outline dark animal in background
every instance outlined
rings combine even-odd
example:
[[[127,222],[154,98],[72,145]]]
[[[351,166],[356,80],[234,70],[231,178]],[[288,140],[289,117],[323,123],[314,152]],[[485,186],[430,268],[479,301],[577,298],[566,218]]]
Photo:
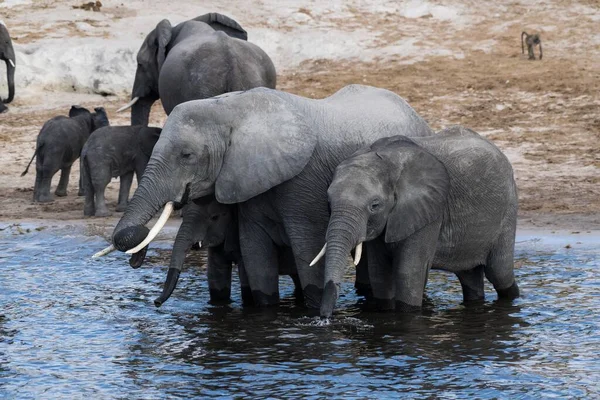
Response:
[[[37,156],[36,165],[36,177],[33,200],[39,202],[53,202],[53,197],[50,193],[51,180],[58,170],[61,170],[60,180],[55,192],[56,196],[66,196],[68,183],[72,164],[80,157],[81,151],[90,134],[98,128],[109,125],[108,117],[103,107],[94,108],[94,114],[85,108],[78,106],[72,106],[69,112],[69,117],[63,116],[58,116],[51,119],[44,124],[37,138],[36,150],[26,169],[21,176],[26,174],[33,159]],[[79,183],[79,195],[83,195],[80,178]]]
[[[83,147],[81,154],[81,176],[85,197],[84,215],[102,217],[110,215],[105,200],[105,190],[112,177],[120,177],[120,184],[117,211],[124,211],[127,204],[134,173],[139,183],[154,148],[162,129],[142,126],[107,126],[93,132]]]
[[[0,22],[0,60],[2,60],[6,63],[7,73],[8,96],[5,100],[0,97],[0,103],[10,103],[14,98],[15,92],[14,77],[16,66],[16,62],[15,53],[9,33],[5,25]],[[0,104],[0,112],[6,111],[6,107]]]
[[[131,96],[132,100],[125,106],[119,109],[119,112],[131,107],[131,125],[147,125],[152,104],[160,98],[166,114],[170,114],[175,106],[186,101],[208,98],[228,92],[246,90],[257,87],[276,88],[276,73],[272,62],[266,53],[257,46],[247,41],[247,33],[235,20],[217,13],[210,13],[181,23],[173,27],[168,20],[164,19],[146,37],[137,55],[137,68]]]
[[[539,34],[533,34],[529,35],[524,30],[521,35],[522,49],[522,54],[524,54],[524,48],[526,43],[529,57],[527,58],[530,60],[535,60],[534,46],[539,46],[539,59],[541,60],[543,56],[542,46],[541,39]]]

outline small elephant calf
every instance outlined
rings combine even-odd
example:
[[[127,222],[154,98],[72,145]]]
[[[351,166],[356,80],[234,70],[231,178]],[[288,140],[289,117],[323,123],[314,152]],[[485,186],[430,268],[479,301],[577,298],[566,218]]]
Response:
[[[84,215],[102,217],[110,215],[105,200],[105,190],[112,177],[120,177],[120,184],[117,211],[125,211],[134,174],[135,173],[139,183],[162,129],[137,125],[139,126],[123,126],[105,127],[94,132],[87,141],[81,153],[81,178],[85,196]]]
[[[58,170],[61,170],[60,180],[55,192],[56,196],[66,196],[69,177],[72,165],[80,156],[83,147],[92,132],[99,128],[110,125],[105,110],[101,107],[95,108],[93,113],[82,107],[74,105],[70,108],[69,117],[58,116],[51,119],[44,124],[37,138],[36,149],[26,169],[20,176],[25,176],[33,160],[37,155],[36,166],[36,179],[34,189],[33,202],[50,202],[54,199],[50,193],[51,180]],[[80,178],[79,185],[79,195],[83,194]]]
[[[237,264],[241,288],[242,301],[245,306],[253,304],[253,295],[247,279],[241,254],[239,240],[237,213],[237,205],[227,205],[217,202],[214,196],[207,196],[188,203],[183,209],[183,220],[176,237],[174,244],[167,276],[162,293],[154,302],[158,308],[167,301],[176,287],[180,273],[183,267],[186,253],[191,249],[194,244],[201,242],[201,246],[208,249],[207,276],[211,302],[216,303],[229,302],[231,294],[232,265]],[[280,263],[280,275],[290,275],[294,282],[296,298],[302,299],[302,290],[291,249],[286,247],[278,248]],[[142,265],[146,249],[132,256],[130,263],[134,268]]]
[[[355,257],[359,260],[363,241],[367,244],[368,272],[374,298],[382,308],[406,311],[421,308],[424,290],[430,268],[441,269],[455,273],[460,280],[465,301],[484,300],[484,274],[494,286],[499,298],[514,299],[520,294],[513,272],[514,247],[518,205],[517,190],[510,162],[496,146],[476,133],[463,127],[451,127],[429,137],[411,138],[400,136],[381,139],[338,165],[328,192],[331,214],[326,237],[325,285],[321,308],[321,317],[330,317],[336,301],[348,254],[356,247]]]

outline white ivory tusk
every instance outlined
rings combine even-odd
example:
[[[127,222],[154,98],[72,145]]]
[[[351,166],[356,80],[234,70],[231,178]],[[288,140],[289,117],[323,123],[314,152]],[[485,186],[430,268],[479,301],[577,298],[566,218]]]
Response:
[[[163,211],[156,223],[150,231],[145,239],[137,246],[131,249],[126,251],[127,254],[133,254],[139,252],[153,240],[164,226],[173,210],[173,202],[171,201],[166,203]]]
[[[15,68],[16,67],[14,61],[11,59],[9,59],[9,61],[12,67]]]
[[[119,113],[126,110],[127,109],[133,106],[139,99],[139,97],[135,97],[128,103],[117,110],[116,112]]]
[[[360,261],[362,253],[362,242],[360,242],[356,247],[355,252],[354,265],[357,266]]]
[[[315,258],[309,265],[309,266],[313,266],[325,255],[327,246],[327,243],[325,243],[323,247],[320,252],[319,252]]]
[[[96,253],[92,256],[92,260],[93,259],[105,256],[106,255],[115,251],[116,251],[116,249],[114,245],[111,245]]]
[[[199,248],[203,247],[202,246],[202,241],[199,241],[198,244]]]

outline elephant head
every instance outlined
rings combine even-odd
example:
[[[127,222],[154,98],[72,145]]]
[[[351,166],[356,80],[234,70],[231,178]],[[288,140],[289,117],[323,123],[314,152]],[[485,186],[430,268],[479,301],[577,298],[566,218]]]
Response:
[[[0,21],[0,59],[5,61],[7,70],[8,97],[4,100],[0,99],[4,103],[10,103],[14,98],[15,92],[14,77],[16,66],[16,61],[15,54],[9,33],[5,25]]]
[[[218,246],[235,247],[232,251],[238,248],[238,233],[235,206],[222,204],[216,201],[215,197],[211,195],[194,200],[183,208],[183,221],[178,231],[174,244],[170,264],[162,294],[153,303],[158,307],[163,304],[170,296],[176,287],[186,254],[194,243],[200,242],[201,246],[209,248]]]
[[[94,113],[92,113],[87,109],[78,105],[73,105],[69,111],[69,117],[72,118],[83,115],[89,117],[90,127],[90,133],[99,128],[109,125],[109,121],[105,109],[102,107],[98,107],[94,108]]]
[[[360,150],[337,167],[333,180],[328,190],[328,196],[331,212],[324,249],[310,265],[314,265],[324,254],[326,259],[324,290],[321,306],[321,317],[330,317],[338,297],[339,287],[347,265],[347,258],[352,249],[356,247],[354,264],[358,264],[363,242],[372,240],[383,234],[386,243],[401,242],[420,229],[441,217],[444,211],[449,185],[449,179],[445,166],[432,155],[407,137],[397,136],[392,138],[380,139],[369,148]]]
[[[186,102],[176,106],[166,122],[140,184],[113,234],[113,244],[118,250],[136,253],[149,243],[164,224],[175,203],[180,204],[214,193],[218,201],[227,205],[245,201],[298,175],[310,159],[317,142],[317,136],[304,117],[291,100],[273,90],[258,88],[244,92],[235,92],[209,99]],[[163,205],[165,210],[150,234],[145,225]]]
[[[120,108],[119,112],[132,106],[131,125],[148,125],[150,111],[154,102],[160,98],[158,86],[160,72],[172,42],[176,40],[180,30],[180,25],[173,27],[167,19],[163,19],[146,37],[137,55],[137,67],[131,96],[132,100],[126,105]],[[210,26],[215,30],[222,30],[230,36],[247,40],[247,34],[237,22],[223,15],[216,13],[209,13],[193,19],[194,21],[203,22]]]

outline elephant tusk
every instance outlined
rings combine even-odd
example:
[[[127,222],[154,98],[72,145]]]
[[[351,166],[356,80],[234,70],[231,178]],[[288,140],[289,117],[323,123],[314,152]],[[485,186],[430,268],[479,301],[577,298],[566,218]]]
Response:
[[[135,97],[128,103],[117,110],[116,112],[119,113],[126,110],[127,109],[133,106],[139,99],[139,97]]]
[[[354,264],[356,267],[360,261],[362,253],[362,242],[360,242],[356,247],[355,251]]]
[[[203,247],[202,246],[202,241],[199,241],[198,244],[199,248]]]
[[[315,259],[308,265],[312,267],[313,266],[325,255],[327,246],[327,243],[325,243],[323,247],[320,252],[319,252],[315,258]]]
[[[11,59],[9,59],[9,61],[12,67],[15,68],[16,68],[16,66],[13,60]]]
[[[94,259],[102,257],[106,255],[115,251],[116,251],[116,247],[113,245],[111,245],[96,253],[92,256],[92,259]]]
[[[173,210],[174,203],[171,201],[166,203],[163,211],[156,223],[150,231],[145,239],[139,244],[135,247],[131,249],[126,251],[127,254],[132,254],[136,253],[140,251],[150,243],[158,234],[164,226]]]

